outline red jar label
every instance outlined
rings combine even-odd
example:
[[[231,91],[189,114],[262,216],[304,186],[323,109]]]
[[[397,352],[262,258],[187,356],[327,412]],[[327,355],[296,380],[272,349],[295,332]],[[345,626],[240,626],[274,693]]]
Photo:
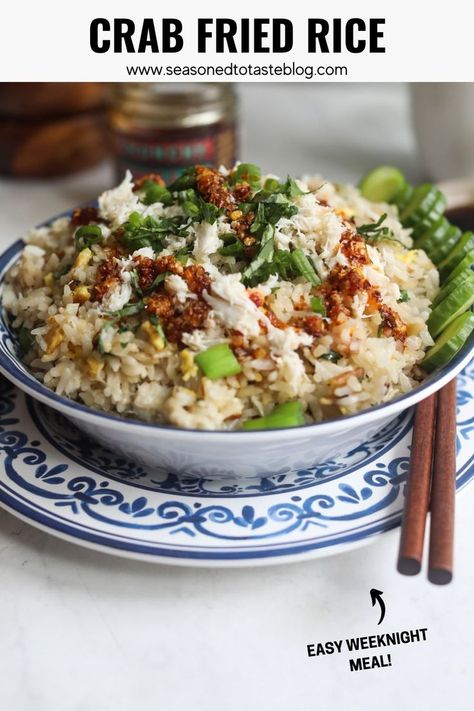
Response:
[[[167,183],[173,181],[185,168],[195,164],[218,166],[223,165],[227,167],[232,166],[236,159],[236,131],[234,125],[217,124],[197,129],[185,129],[176,131],[157,130],[153,131],[115,132],[116,159],[118,175],[120,179],[128,168],[136,178],[148,173],[159,173]]]

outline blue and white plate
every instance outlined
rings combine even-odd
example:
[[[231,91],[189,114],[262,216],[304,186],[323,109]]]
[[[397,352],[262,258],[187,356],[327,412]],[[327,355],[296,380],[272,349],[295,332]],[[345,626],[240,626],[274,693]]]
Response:
[[[15,514],[41,528],[68,540],[109,552],[153,561],[187,565],[252,565],[275,563],[333,554],[374,539],[376,535],[399,525],[409,462],[413,409],[403,412],[371,439],[343,456],[312,468],[295,471],[284,468],[261,480],[217,481],[154,474],[93,442],[58,412],[31,398],[2,378],[0,382],[0,504]],[[474,362],[458,376],[458,460],[457,488],[462,489],[474,476]]]

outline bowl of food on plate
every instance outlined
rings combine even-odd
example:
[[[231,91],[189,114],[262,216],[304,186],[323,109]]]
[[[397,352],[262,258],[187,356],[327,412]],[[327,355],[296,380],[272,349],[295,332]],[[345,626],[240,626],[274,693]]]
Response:
[[[254,164],[240,163],[230,169],[193,166],[168,186],[155,174],[135,180],[128,172],[120,186],[102,193],[94,206],[77,208],[32,230],[0,257],[2,312],[0,326],[0,371],[28,394],[58,410],[91,436],[150,467],[195,477],[267,476],[271,471],[307,468],[354,448],[404,410],[443,386],[461,370],[473,354],[474,236],[451,224],[444,214],[446,202],[441,190],[430,183],[412,187],[397,169],[383,166],[372,170],[356,187],[333,183],[316,176],[298,180],[265,175]]]

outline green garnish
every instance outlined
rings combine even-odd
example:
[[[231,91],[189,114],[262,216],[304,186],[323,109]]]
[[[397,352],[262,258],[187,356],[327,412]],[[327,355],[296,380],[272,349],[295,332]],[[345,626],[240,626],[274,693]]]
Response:
[[[130,303],[125,306],[121,309],[115,312],[110,312],[107,314],[115,319],[119,319],[134,315],[138,313],[144,309],[145,305],[143,300],[141,300],[136,302]]]
[[[299,426],[305,424],[302,404],[297,401],[292,401],[274,407],[269,414],[263,417],[257,418],[244,422],[242,426],[242,430],[250,430],[273,429]]]
[[[24,326],[20,326],[16,331],[18,340],[21,350],[24,355],[28,353],[32,346],[34,342],[34,338],[31,334],[30,330]]]
[[[382,226],[387,217],[387,213],[383,213],[376,223],[362,225],[357,228],[357,233],[362,236],[367,240],[375,243],[380,241],[387,240],[400,242],[394,238],[393,233],[387,226]]]
[[[336,351],[332,349],[329,350],[329,351],[321,356],[320,355],[320,359],[329,361],[337,363],[342,357],[343,356]]]
[[[281,190],[281,186],[280,181],[274,178],[269,178],[265,181],[264,186],[264,190],[271,193],[273,192],[277,192]]]
[[[165,217],[157,218],[150,216],[144,217],[136,212],[132,212],[129,216],[128,220],[122,225],[122,232],[119,237],[119,241],[132,251],[145,247],[151,247],[156,252],[160,252],[163,248],[163,238],[170,234],[180,236],[187,236],[189,225],[187,220],[183,223],[183,218],[179,216],[173,217]]]
[[[321,297],[313,296],[310,301],[311,309],[314,312],[325,317],[326,315],[326,307],[324,301]]]
[[[295,249],[291,254],[291,261],[296,271],[308,281],[314,285],[320,285],[321,281],[309,259],[303,252],[301,249]]]
[[[67,263],[69,264],[64,265],[62,269],[55,273],[55,278],[58,279],[65,275],[69,272],[72,267],[72,263]]]
[[[99,225],[92,224],[88,225],[84,225],[77,228],[74,235],[76,246],[76,250],[80,251],[93,245],[100,242],[102,239],[102,231]]]
[[[182,203],[182,207],[186,215],[194,219],[199,218],[200,212],[199,205],[194,202],[190,200],[186,200]]]
[[[195,167],[190,167],[183,172],[177,179],[168,186],[168,190],[172,192],[190,189],[195,187],[196,183]]]
[[[245,255],[245,251],[243,243],[237,238],[234,242],[225,245],[218,250],[218,253],[224,256],[234,256],[242,259]]]
[[[255,191],[261,186],[261,169],[256,165],[249,163],[241,163],[232,173],[230,177],[231,184],[235,184],[243,182],[248,183]]]
[[[187,263],[190,256],[188,252],[183,250],[174,255],[177,261],[186,266]]]
[[[180,204],[187,217],[191,218],[192,222],[206,222],[212,225],[224,211],[212,203],[206,202],[194,189],[190,188],[179,192],[177,197]]]
[[[159,202],[165,205],[170,205],[174,201],[170,191],[165,187],[160,185],[154,181],[148,180],[144,183],[143,187],[145,194],[141,201],[144,205],[150,205]]]
[[[222,343],[211,347],[195,356],[195,361],[198,365],[206,377],[213,380],[235,375],[241,372],[241,367],[239,362],[231,349],[227,343]]]
[[[271,262],[274,252],[274,227],[269,224],[264,228],[261,240],[259,252],[250,264],[244,271],[242,274],[242,280],[244,283],[250,279],[259,269],[264,264],[267,262]]]
[[[260,191],[254,195],[253,201],[240,206],[244,212],[255,212],[256,216],[250,230],[253,234],[257,233],[268,224],[276,225],[281,218],[289,218],[295,215],[298,211],[297,206],[292,203],[281,193],[273,193],[269,194],[264,191]]]
[[[288,197],[292,199],[305,194],[303,190],[300,189],[295,180],[287,176],[287,180],[283,186],[282,192]]]
[[[223,211],[214,204],[205,202],[200,196],[199,199],[200,215],[199,220],[204,221],[212,225],[222,213]]]
[[[280,183],[276,178],[269,178],[265,181],[262,194],[269,193],[280,193],[290,199],[296,198],[301,195],[306,194],[299,187],[294,179],[293,179],[288,176],[285,183]]]
[[[167,342],[166,336],[160,321],[155,315],[150,315],[149,319],[151,323],[155,328],[158,334],[162,339],[164,344],[168,343]]]
[[[158,274],[154,280],[151,285],[144,290],[144,294],[149,294],[153,292],[166,278],[166,277],[170,275],[170,272],[165,272]]]
[[[130,273],[130,282],[132,286],[135,290],[140,296],[142,295],[142,291],[139,282],[139,276],[137,270],[132,270]]]
[[[403,303],[408,301],[410,297],[409,296],[408,292],[404,289],[400,289],[400,296],[398,300],[396,301],[399,303]]]
[[[377,338],[379,338],[383,335],[384,321],[382,321],[379,325],[377,331]]]

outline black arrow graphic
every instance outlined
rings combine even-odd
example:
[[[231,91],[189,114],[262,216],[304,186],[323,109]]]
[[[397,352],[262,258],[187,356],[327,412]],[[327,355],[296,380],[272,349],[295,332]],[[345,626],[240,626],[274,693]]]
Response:
[[[381,615],[378,624],[382,622],[385,616],[385,604],[382,598],[383,592],[374,588],[370,590],[370,595],[373,607],[377,601],[380,605],[381,611]]]

